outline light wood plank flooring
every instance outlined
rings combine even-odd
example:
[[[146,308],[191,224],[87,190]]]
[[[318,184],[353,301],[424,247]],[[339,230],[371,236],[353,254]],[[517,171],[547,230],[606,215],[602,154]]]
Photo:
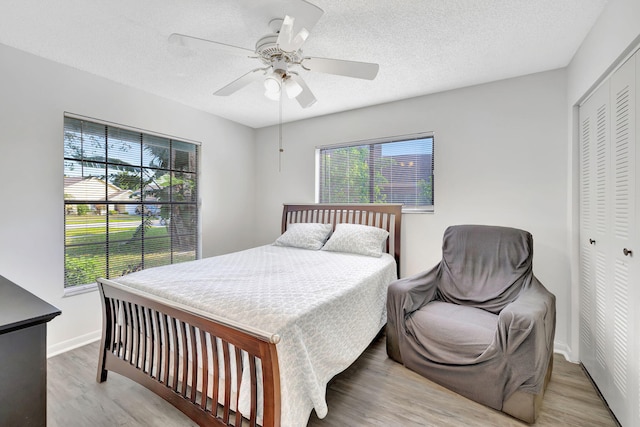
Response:
[[[351,426],[521,426],[527,425],[499,412],[485,407],[438,386],[389,359],[386,354],[384,336],[377,339],[354,364],[330,383],[327,394],[329,413],[322,421],[312,412],[308,427]],[[110,373],[107,383],[99,384],[95,381],[99,344],[94,343],[48,359],[48,423],[49,427],[156,426],[196,426],[190,419],[145,388],[115,373]],[[617,426],[580,367],[566,361],[561,355],[555,355],[553,374],[544,398],[542,412],[535,426]]]

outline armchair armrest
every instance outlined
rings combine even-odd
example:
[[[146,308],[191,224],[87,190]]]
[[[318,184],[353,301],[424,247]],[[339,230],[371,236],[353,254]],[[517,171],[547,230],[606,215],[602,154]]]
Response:
[[[402,306],[405,316],[410,314],[434,299],[437,291],[437,281],[438,265],[430,270],[424,271],[414,275],[394,281],[389,286],[388,295],[399,302],[402,301]]]
[[[553,343],[555,332],[555,296],[546,290],[533,275],[531,283],[525,287],[517,299],[505,307],[499,314],[498,320],[497,341],[504,355],[508,355],[513,370],[522,370],[530,373],[529,379],[523,384],[518,385],[519,389],[533,393],[538,393],[543,386],[544,378],[553,348]]]
[[[394,281],[389,286],[387,296],[387,325],[386,329],[387,339],[387,352],[389,357],[403,364],[400,352],[400,340],[404,339],[405,331],[405,322],[406,317],[427,303],[434,299],[437,291],[436,281],[438,270],[437,266],[430,270],[422,272],[412,276]]]

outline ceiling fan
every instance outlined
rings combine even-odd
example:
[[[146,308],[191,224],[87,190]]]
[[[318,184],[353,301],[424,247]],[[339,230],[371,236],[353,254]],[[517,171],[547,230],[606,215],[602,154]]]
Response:
[[[295,98],[303,108],[311,107],[317,100],[300,75],[300,71],[311,71],[370,80],[375,79],[379,68],[378,64],[335,59],[311,57],[304,55],[301,48],[315,25],[324,13],[322,9],[304,0],[297,0],[287,3],[284,18],[273,19],[268,23],[271,32],[258,40],[253,50],[182,34],[174,33],[170,35],[169,42],[191,48],[210,48],[227,53],[260,60],[264,66],[250,71],[215,92],[214,95],[227,96],[254,82],[262,80],[265,88],[265,96],[278,101],[283,88],[289,98]]]

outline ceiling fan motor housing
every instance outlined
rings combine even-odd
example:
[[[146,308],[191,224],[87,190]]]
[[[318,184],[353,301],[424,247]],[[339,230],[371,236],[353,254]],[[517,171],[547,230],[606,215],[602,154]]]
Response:
[[[272,33],[264,36],[258,40],[255,47],[255,51],[262,62],[266,65],[274,65],[275,70],[275,62],[279,61],[279,60],[287,64],[299,64],[302,58],[302,51],[298,50],[293,52],[288,52],[281,50],[277,43],[278,37],[278,33]],[[287,71],[285,67],[283,71]]]

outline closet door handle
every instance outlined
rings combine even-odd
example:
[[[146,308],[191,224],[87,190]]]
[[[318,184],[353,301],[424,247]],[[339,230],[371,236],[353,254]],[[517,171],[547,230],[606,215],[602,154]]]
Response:
[[[623,248],[623,254],[626,256],[632,256],[632,250],[626,249],[628,248]]]
[[[591,239],[589,239],[589,243],[592,245],[593,245],[597,242],[595,240]]]

